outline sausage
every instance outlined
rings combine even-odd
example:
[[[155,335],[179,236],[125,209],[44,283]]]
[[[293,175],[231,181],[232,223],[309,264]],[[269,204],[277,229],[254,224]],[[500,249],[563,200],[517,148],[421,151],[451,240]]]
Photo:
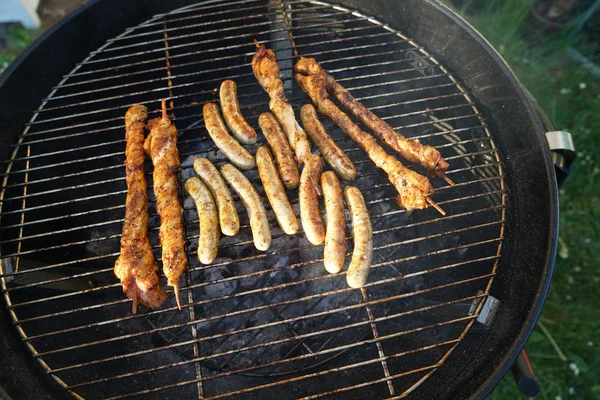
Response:
[[[227,236],[235,236],[238,232],[240,227],[239,218],[234,201],[229,190],[222,177],[214,165],[207,158],[196,158],[193,163],[193,168],[203,182],[209,189],[217,205],[220,227],[223,234]]]
[[[273,114],[267,112],[260,115],[258,122],[263,133],[272,150],[278,165],[279,172],[284,185],[288,189],[294,189],[298,187],[299,183],[299,174],[298,167],[295,160],[293,151],[285,135]]]
[[[221,174],[227,183],[236,191],[243,203],[249,216],[251,229],[253,236],[254,245],[258,250],[265,251],[269,248],[271,241],[271,233],[266,211],[259,194],[242,172],[230,164],[224,164],[220,170]]]
[[[343,151],[327,133],[324,127],[318,118],[315,108],[310,104],[306,104],[301,109],[301,119],[304,127],[309,137],[315,144],[326,161],[337,174],[344,180],[353,180],[356,176],[356,168],[352,162]]]
[[[229,134],[221,116],[218,106],[213,103],[206,103],[203,108],[203,115],[205,126],[210,136],[216,145],[230,161],[240,169],[248,170],[254,168],[256,165],[254,158],[246,149]]]
[[[335,173],[331,171],[327,171],[322,174],[321,179],[322,188],[326,212],[326,230],[324,250],[324,265],[327,271],[331,273],[337,273],[341,271],[345,260],[346,248],[345,244],[346,236],[346,221],[344,209],[344,202],[340,183]]]
[[[325,230],[319,207],[318,194],[320,178],[322,167],[321,155],[312,154],[305,159],[305,165],[301,174],[299,190],[299,203],[301,222],[307,238],[312,244],[317,245],[322,244],[325,239]]]
[[[217,255],[219,242],[218,217],[217,208],[208,188],[205,186],[199,178],[194,177],[185,181],[185,189],[194,201],[198,212],[200,232],[197,253],[199,261],[203,264],[209,264],[213,262]]]
[[[231,80],[226,80],[221,83],[219,94],[221,106],[224,118],[227,125],[237,140],[246,145],[257,143],[257,132],[247,123],[242,114],[239,105],[237,95],[237,86],[235,82]]]
[[[371,265],[373,249],[373,233],[370,219],[364,199],[359,189],[352,186],[347,186],[344,191],[345,200],[351,215],[352,231],[354,246],[353,253],[346,277],[348,285],[353,288],[359,288],[365,285],[368,278]]]
[[[289,235],[297,233],[299,229],[298,221],[286,194],[285,190],[275,166],[270,150],[265,146],[260,146],[256,152],[256,159],[259,175],[266,193],[268,199],[270,203],[279,225],[284,232]]]

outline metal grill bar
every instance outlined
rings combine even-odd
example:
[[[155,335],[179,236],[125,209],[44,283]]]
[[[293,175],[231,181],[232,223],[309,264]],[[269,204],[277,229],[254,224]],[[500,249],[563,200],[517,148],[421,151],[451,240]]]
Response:
[[[275,325],[284,323],[295,322],[301,319],[312,318],[357,308],[367,305],[375,305],[425,293],[443,288],[462,284],[471,280],[448,283],[444,286],[440,286],[390,297],[381,300],[367,301],[363,303],[323,312],[311,314],[280,322]],[[206,322],[219,320],[219,317],[212,317],[167,327],[156,328],[151,331],[146,331],[102,340],[87,344],[58,349],[38,354],[39,356],[77,349],[89,346],[121,340],[159,332],[170,329],[175,329],[184,327],[194,323]],[[400,280],[407,279],[447,269],[456,268],[471,263],[496,260],[498,256],[492,256],[439,267],[434,269],[407,274],[384,280],[369,283],[367,287],[379,286]],[[336,295],[353,291],[349,288],[343,288],[310,297],[305,297],[286,302],[237,311],[235,315],[240,314],[252,313],[272,307],[296,303],[322,297]],[[70,328],[28,337],[24,340],[29,341],[58,334],[62,334],[77,330],[99,326],[98,324],[114,323],[123,322],[136,316],[128,316],[109,321]],[[374,264],[375,268],[409,260],[404,258]],[[201,305],[211,301],[225,300],[228,298],[214,298],[187,305],[187,307]],[[267,290],[288,288],[304,282],[289,284],[284,284],[273,286]],[[257,290],[238,293],[235,297],[247,296],[265,291]],[[344,272],[334,275],[315,278],[314,280],[331,279],[337,276],[343,276]],[[251,330],[263,329],[274,325],[270,324],[247,328]],[[225,334],[228,336],[248,331],[243,329],[242,330],[230,331]],[[221,336],[207,336],[204,340],[214,339]],[[480,245],[489,244],[490,240],[478,243]],[[184,345],[189,343],[175,344]]]
[[[364,14],[318,1],[243,1],[230,8],[223,0],[157,16],[107,42],[67,74],[44,101],[18,140],[2,185],[2,258],[16,260],[17,270],[2,268],[0,282],[11,316],[26,346],[50,376],[76,398],[100,391],[110,398],[151,395],[179,388],[198,397],[216,398],[255,393],[279,386],[292,389],[342,372],[349,380],[341,385],[308,389],[306,399],[372,390],[386,396],[405,397],[443,364],[470,329],[490,289],[498,265],[506,218],[506,193],[500,156],[474,101],[446,68],[410,39]],[[186,251],[191,261],[182,293],[187,302],[179,313],[173,305],[135,316],[124,312],[131,300],[121,297],[119,282],[105,280],[111,273],[110,263],[117,256],[112,247],[120,238],[124,178],[122,174],[123,112],[134,102],[154,103],[158,96],[167,98],[180,132],[181,178],[189,176],[193,156],[217,152],[208,139],[194,136],[203,127],[199,107],[215,97],[210,88],[227,78],[238,80],[243,113],[253,122],[266,106],[266,96],[254,81],[247,62],[254,50],[249,40],[256,37],[277,51],[286,88],[296,88],[290,67],[298,55],[314,56],[361,101],[407,135],[437,146],[452,165],[449,175],[457,184],[436,189],[436,201],[450,212],[443,218],[429,211],[410,213],[394,208],[394,190],[359,149],[329,121],[325,123],[359,169],[359,179],[352,183],[365,190],[374,227],[375,259],[368,284],[360,292],[343,285],[345,272],[330,275],[319,272],[321,248],[298,241],[282,246],[290,237],[274,231],[272,251],[264,253],[251,252],[245,211],[241,211],[243,238],[225,240],[219,251],[225,257],[208,266],[199,265],[191,248],[198,242],[198,218],[193,206],[185,207]],[[425,337],[421,332],[450,326],[441,340],[418,341],[397,349],[398,337]],[[237,374],[264,378],[231,392],[219,383]],[[403,369],[395,359],[417,355],[422,362]],[[106,384],[118,380],[130,393],[105,392]],[[287,96],[296,108],[307,100],[302,92],[296,91]],[[74,287],[60,293],[39,291],[56,284]],[[95,286],[88,288],[75,285],[82,279],[95,279]],[[459,311],[471,302],[478,305],[473,315]],[[162,345],[149,343],[154,334],[164,338]],[[96,231],[91,239],[77,237],[86,231]],[[122,368],[111,372],[111,363],[120,361]],[[54,256],[69,250],[72,259]],[[106,296],[90,301],[90,292]],[[218,163],[226,161],[219,155],[209,157]],[[221,286],[237,288],[230,292],[219,291]],[[102,251],[87,253],[88,245]],[[433,303],[421,302],[427,298],[440,299]],[[260,267],[277,260],[271,269]],[[422,279],[425,285],[411,286]]]

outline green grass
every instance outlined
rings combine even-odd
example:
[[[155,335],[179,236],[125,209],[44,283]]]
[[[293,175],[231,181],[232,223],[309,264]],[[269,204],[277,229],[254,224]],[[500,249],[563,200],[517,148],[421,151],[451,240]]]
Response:
[[[600,399],[600,244],[600,78],[591,76],[580,65],[567,58],[566,47],[577,46],[580,41],[569,29],[553,33],[537,33],[529,16],[530,1],[518,0],[497,1],[487,1],[483,9],[465,16],[499,51],[524,85],[534,96],[553,122],[555,128],[571,132],[579,154],[572,174],[561,189],[560,248],[551,289],[540,320],[547,333],[538,325],[526,347],[534,369],[541,383],[542,391],[540,399]],[[493,399],[514,399],[520,396],[513,380],[509,373],[489,397]],[[579,49],[591,55],[593,49],[588,48]],[[553,339],[560,350],[556,350],[548,336]],[[566,356],[567,361],[561,360],[560,351]],[[575,363],[579,372],[573,371]]]
[[[10,28],[9,35],[12,41],[12,46],[9,48],[0,48],[0,73],[2,73],[14,58],[24,50],[37,36],[37,31],[32,30],[21,27]]]

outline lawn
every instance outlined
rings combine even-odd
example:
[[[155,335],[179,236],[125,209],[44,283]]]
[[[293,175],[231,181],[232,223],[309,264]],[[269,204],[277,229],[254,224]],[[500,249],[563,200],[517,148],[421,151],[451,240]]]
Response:
[[[557,129],[570,131],[578,151],[578,157],[572,174],[560,190],[560,246],[552,285],[540,320],[526,347],[529,356],[542,388],[541,399],[600,399],[600,284],[600,180],[600,78],[591,76],[581,65],[567,58],[567,48],[571,46],[592,57],[598,49],[590,48],[580,36],[574,35],[571,26],[559,32],[540,32],[534,27],[529,14],[530,0],[505,0],[501,1],[487,1],[483,9],[470,13],[459,10],[499,51],[527,89],[532,93]],[[493,393],[491,399],[513,399],[519,396],[514,380],[509,373]]]
[[[592,55],[598,50],[582,44],[582,38],[572,34],[572,27],[554,33],[540,32],[533,27],[529,14],[531,0],[489,0],[477,12],[465,13],[464,8],[459,11],[496,47],[549,116],[556,128],[571,132],[578,150],[578,158],[572,175],[560,190],[561,213],[560,246],[553,282],[541,319],[526,348],[542,387],[541,399],[600,399],[600,264],[597,260],[600,252],[600,159],[597,155],[600,151],[600,78],[591,76],[579,63],[570,60],[566,54],[568,46],[577,47],[583,54]],[[0,51],[0,73],[3,64],[8,62],[33,39],[33,33],[18,28],[13,32],[15,48]],[[511,377],[507,376],[491,395],[492,399],[514,399],[520,396]]]

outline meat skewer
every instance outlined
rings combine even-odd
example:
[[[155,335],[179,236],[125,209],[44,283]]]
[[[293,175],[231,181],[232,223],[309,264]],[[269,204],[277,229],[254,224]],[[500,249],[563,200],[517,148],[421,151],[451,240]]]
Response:
[[[147,116],[147,108],[142,105],[134,105],[127,112],[125,117],[126,137],[126,162],[125,160],[127,192],[125,210],[125,217],[121,239],[121,252],[114,266],[114,274],[120,279],[124,293],[132,300],[132,312],[136,314],[138,302],[148,307],[155,309],[161,306],[167,297],[160,285],[157,273],[158,270],[147,234],[148,226],[148,209],[147,187],[143,167],[145,157],[143,148],[145,123]]]
[[[427,208],[430,204],[444,216],[445,212],[429,197],[434,193],[434,189],[427,178],[407,168],[394,157],[386,153],[384,149],[380,146],[372,136],[362,130],[343,112],[329,99],[326,90],[326,77],[322,72],[314,75],[306,76],[296,73],[296,79],[301,87],[308,95],[321,113],[332,119],[347,136],[360,145],[377,167],[383,169],[388,175],[389,180],[399,193],[396,199],[399,206],[409,210]]]
[[[327,91],[332,95],[350,112],[373,132],[375,136],[401,155],[405,159],[413,164],[422,165],[433,176],[443,178],[450,184],[454,184],[445,174],[449,165],[441,156],[438,150],[431,146],[425,145],[414,139],[408,139],[396,131],[387,123],[377,116],[357,100],[341,85],[336,81],[334,77],[327,73],[314,58],[306,58],[302,57],[295,66],[296,71],[306,75],[322,74],[325,79]]]
[[[154,192],[156,199],[156,207],[161,221],[159,235],[162,248],[162,255],[163,271],[167,278],[169,286],[173,286],[178,308],[182,309],[179,294],[179,280],[187,268],[187,259],[184,247],[185,243],[182,217],[183,211],[179,199],[178,173],[180,169],[180,162],[177,147],[177,129],[171,122],[167,115],[165,99],[162,103],[162,117],[149,121],[150,133],[146,140],[146,148],[149,149],[154,167],[153,178]]]
[[[298,123],[295,117],[294,112],[285,95],[284,90],[283,83],[279,77],[280,70],[276,60],[274,52],[270,49],[266,49],[264,45],[260,45],[255,39],[255,44],[257,48],[256,52],[252,60],[252,66],[254,74],[257,80],[270,97],[269,107],[275,115],[287,137],[290,145],[294,151],[299,164],[304,163],[310,154],[310,143],[307,138],[306,133]]]

